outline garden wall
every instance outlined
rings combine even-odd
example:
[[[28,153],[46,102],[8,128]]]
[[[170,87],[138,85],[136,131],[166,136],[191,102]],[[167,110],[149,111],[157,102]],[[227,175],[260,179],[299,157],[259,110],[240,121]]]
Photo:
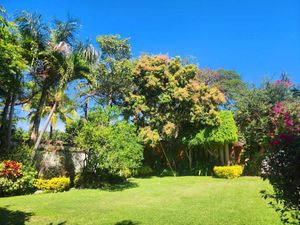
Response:
[[[36,166],[39,173],[38,172],[39,177],[50,178],[60,176],[70,176],[71,178],[81,171],[85,164],[86,158],[86,153],[75,148],[70,146],[56,145],[45,145],[41,147],[37,153],[37,162]]]

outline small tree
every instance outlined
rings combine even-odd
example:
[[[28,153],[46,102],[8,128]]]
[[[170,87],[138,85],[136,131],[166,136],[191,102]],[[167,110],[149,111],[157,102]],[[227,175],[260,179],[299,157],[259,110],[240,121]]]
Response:
[[[125,121],[120,119],[120,113],[114,108],[108,108],[105,110],[98,109],[90,113],[89,118],[77,133],[74,142],[79,148],[85,150],[88,156],[87,163],[85,170],[91,173],[97,174],[106,173],[113,175],[117,175],[125,169],[135,169],[140,166],[143,155],[143,148],[136,134],[136,129],[134,125],[130,124]]]

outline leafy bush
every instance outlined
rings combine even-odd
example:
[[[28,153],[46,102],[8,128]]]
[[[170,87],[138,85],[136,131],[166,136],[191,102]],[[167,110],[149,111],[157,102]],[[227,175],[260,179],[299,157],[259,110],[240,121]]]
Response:
[[[143,166],[137,169],[137,175],[140,176],[148,176],[153,175],[154,171],[153,170],[150,166],[146,165],[143,165]]]
[[[19,163],[13,160],[6,160],[4,161],[3,161],[0,167],[0,177],[2,177],[10,179],[16,179],[22,176],[22,163]]]
[[[211,163],[207,162],[202,162],[202,164],[201,162],[195,170],[194,168],[194,175],[203,176],[212,176],[213,174],[213,167]]]
[[[121,177],[128,178],[132,176],[133,175],[133,171],[132,171],[128,168],[127,167],[123,168],[122,170],[120,170],[119,174]]]
[[[114,182],[117,177],[129,176],[128,170],[133,170],[139,168],[141,161],[143,158],[143,148],[136,134],[136,129],[133,125],[121,120],[120,119],[120,114],[117,109],[110,108],[105,110],[98,109],[89,114],[89,121],[85,122],[75,138],[75,142],[79,148],[88,152],[87,164],[81,176],[92,183],[97,182],[102,182],[110,180]],[[123,170],[127,167],[126,171]]]
[[[31,161],[32,146],[31,148],[27,143],[22,142],[18,143],[17,141],[16,146],[13,147],[15,148],[11,148],[10,151],[6,152],[5,153],[0,155],[0,160],[2,161],[6,159],[8,159],[16,161],[21,163],[24,165],[30,165]]]
[[[13,178],[4,176],[0,177],[0,195],[1,197],[6,196],[12,196],[17,195],[28,194],[33,193],[36,189],[34,185],[35,181],[36,181],[35,177],[37,173],[34,169],[28,168],[27,168],[23,166],[21,173],[22,175],[18,177],[13,177]]]
[[[49,180],[39,179],[38,178],[35,184],[36,187],[41,190],[48,192],[59,192],[68,191],[70,188],[70,178],[64,177],[56,177]]]
[[[243,167],[238,165],[234,165],[236,166],[215,166],[213,169],[214,172],[217,177],[221,178],[225,178],[229,179],[236,178],[240,177],[243,172]]]
[[[280,215],[283,222],[289,224],[300,224],[300,172],[300,123],[300,102],[294,101],[296,102],[282,102],[277,104],[273,109],[273,126],[270,133],[270,145],[266,152],[266,156],[262,165],[263,169],[262,173],[262,177],[269,180],[274,189],[274,193],[264,193],[264,197],[272,200],[271,203],[272,205]]]

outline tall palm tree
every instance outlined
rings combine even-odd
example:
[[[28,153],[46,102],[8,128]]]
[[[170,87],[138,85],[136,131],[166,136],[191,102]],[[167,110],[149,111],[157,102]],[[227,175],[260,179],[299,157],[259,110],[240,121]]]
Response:
[[[58,85],[69,69],[69,66],[67,60],[69,54],[75,41],[75,33],[79,26],[78,21],[69,17],[65,22],[57,20],[54,21],[54,26],[51,28],[46,25],[42,20],[40,14],[32,14],[25,12],[23,12],[17,19],[21,33],[23,37],[23,44],[27,51],[27,57],[30,62],[31,68],[31,74],[35,84],[34,88],[40,92],[39,99],[33,116],[31,138],[32,142],[36,142],[38,135],[40,123],[42,116],[43,109],[46,105],[47,96],[50,94],[49,91]]]
[[[57,79],[57,83],[53,87],[54,102],[50,111],[47,119],[34,146],[32,157],[34,159],[37,150],[40,144],[43,135],[61,102],[68,83],[74,80],[88,77],[89,67],[86,61],[82,58],[80,53],[72,50],[70,45],[65,42],[61,42],[58,44],[53,46],[49,51],[45,52],[47,56],[45,61],[50,71],[56,75]]]

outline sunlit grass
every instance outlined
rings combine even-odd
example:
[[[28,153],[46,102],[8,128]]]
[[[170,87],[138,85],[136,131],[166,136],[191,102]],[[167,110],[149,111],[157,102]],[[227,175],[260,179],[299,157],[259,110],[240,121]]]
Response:
[[[281,224],[277,214],[270,208],[265,200],[261,198],[259,191],[270,187],[267,183],[256,177],[244,177],[233,180],[218,179],[209,177],[168,177],[162,178],[155,177],[147,179],[130,179],[130,185],[108,190],[73,190],[63,193],[34,195],[5,198],[0,198],[0,224],[22,224],[25,220],[25,224],[81,224],[85,225],[92,224],[147,224],[151,225],[158,224],[164,225],[171,224],[186,225],[190,224],[217,225],[274,225]]]

